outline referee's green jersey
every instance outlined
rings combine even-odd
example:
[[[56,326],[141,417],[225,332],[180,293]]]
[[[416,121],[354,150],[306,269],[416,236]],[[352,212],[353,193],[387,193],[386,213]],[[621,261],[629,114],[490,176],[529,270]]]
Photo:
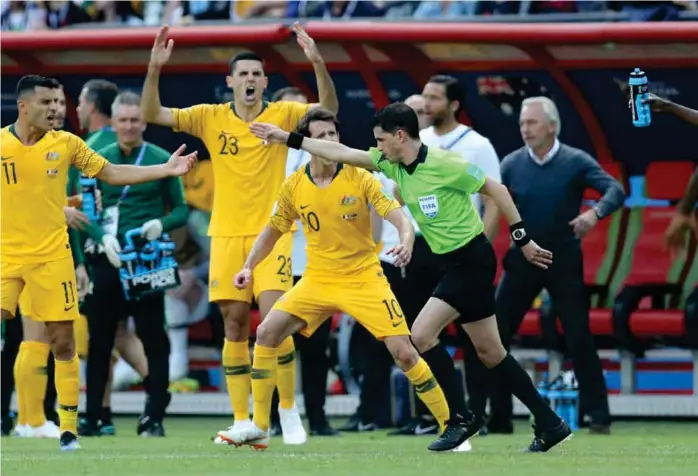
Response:
[[[485,182],[486,176],[480,168],[464,160],[460,154],[432,148],[422,145],[415,161],[407,166],[400,163],[391,163],[377,148],[371,148],[369,152],[372,162],[382,172],[397,183],[401,195],[433,253],[440,254],[448,253],[464,246],[484,231],[484,225],[471,200],[471,194],[478,192]]]

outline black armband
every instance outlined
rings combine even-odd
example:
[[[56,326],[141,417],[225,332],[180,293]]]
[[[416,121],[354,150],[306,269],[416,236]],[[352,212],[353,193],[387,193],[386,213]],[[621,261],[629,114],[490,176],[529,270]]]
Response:
[[[524,223],[525,222],[521,221],[517,223],[510,226],[510,231],[512,239],[518,247],[522,247],[528,244],[532,240],[527,234],[524,227]]]
[[[295,132],[290,132],[286,144],[289,148],[296,149],[301,149],[304,137],[303,135]]]

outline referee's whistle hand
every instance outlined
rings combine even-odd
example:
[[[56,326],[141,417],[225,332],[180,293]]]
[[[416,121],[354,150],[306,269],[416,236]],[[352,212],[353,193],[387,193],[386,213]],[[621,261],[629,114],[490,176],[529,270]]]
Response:
[[[527,260],[533,264],[543,269],[548,269],[548,266],[552,264],[553,253],[538,246],[534,241],[531,241],[521,248],[522,252]]]

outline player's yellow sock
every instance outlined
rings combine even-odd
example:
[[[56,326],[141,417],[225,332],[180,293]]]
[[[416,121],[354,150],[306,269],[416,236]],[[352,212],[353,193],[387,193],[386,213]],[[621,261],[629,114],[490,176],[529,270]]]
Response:
[[[50,350],[49,344],[36,341],[26,341],[21,344],[25,348],[21,372],[23,376],[23,390],[27,423],[32,427],[36,428],[44,424],[46,421],[44,410],[44,401],[48,379],[47,372],[47,361]]]
[[[289,336],[281,343],[277,349],[277,356],[276,383],[279,395],[279,404],[282,409],[291,409],[295,403],[295,386],[296,372],[295,349],[293,337]]]
[[[79,393],[79,380],[80,366],[78,358],[76,354],[71,360],[65,361],[55,360],[55,383],[57,392],[58,404],[58,413],[60,421],[60,432],[68,431],[77,435],[77,424]]]
[[[226,339],[224,343],[222,360],[230,402],[233,412],[235,421],[249,420],[249,397],[251,389],[250,376],[250,354],[248,341],[240,342],[234,342]]]
[[[23,341],[20,345],[18,353],[16,357],[13,372],[14,372],[15,388],[17,396],[18,413],[17,414],[17,425],[26,425],[27,423],[26,398],[25,400],[26,392],[26,387],[24,383],[25,373],[23,372],[24,358],[27,353],[26,347]]]
[[[275,375],[277,363],[277,348],[266,347],[256,344],[254,350],[254,361],[251,372],[253,400],[254,401],[253,412],[254,422],[258,428],[266,431],[269,427],[272,397],[275,386]]]
[[[450,414],[448,405],[443,392],[440,386],[433,375],[431,370],[425,361],[420,357],[418,363],[411,369],[405,372],[406,375],[414,387],[418,396],[425,404],[437,421],[442,431],[445,429],[445,423],[449,418]]]

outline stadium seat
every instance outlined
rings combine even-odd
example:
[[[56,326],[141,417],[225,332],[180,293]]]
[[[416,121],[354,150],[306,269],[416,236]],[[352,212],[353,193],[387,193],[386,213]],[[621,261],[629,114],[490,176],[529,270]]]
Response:
[[[614,333],[626,349],[639,353],[650,347],[658,340],[686,346],[687,325],[683,306],[698,281],[698,265],[695,261],[696,242],[693,236],[689,236],[686,256],[673,257],[663,246],[664,233],[675,211],[675,205],[667,207],[652,206],[632,209],[630,213],[627,237],[621,261],[615,278],[623,283],[623,288],[615,301],[613,312]],[[680,199],[693,171],[693,165],[689,162],[664,162],[650,164],[646,176],[646,194],[648,198],[675,202]]]

